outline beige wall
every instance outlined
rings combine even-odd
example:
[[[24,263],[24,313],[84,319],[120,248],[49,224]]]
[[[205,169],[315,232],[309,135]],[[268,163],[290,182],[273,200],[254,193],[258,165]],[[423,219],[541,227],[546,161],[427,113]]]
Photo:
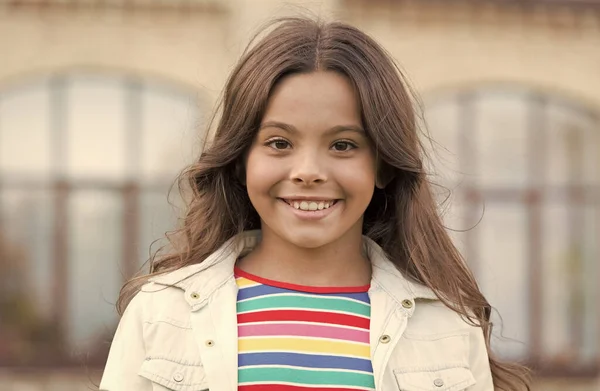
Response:
[[[203,90],[211,100],[217,96],[229,70],[252,32],[272,15],[307,12],[346,19],[370,32],[397,58],[418,90],[424,95],[443,89],[455,88],[488,82],[512,82],[523,83],[545,90],[560,93],[595,108],[600,108],[600,19],[590,12],[573,13],[537,10],[525,13],[515,8],[476,8],[417,6],[401,2],[379,2],[379,6],[367,1],[288,2],[284,5],[274,0],[252,1],[220,1],[221,6],[195,10],[182,15],[176,10],[171,11],[126,13],[118,10],[54,10],[39,12],[34,8],[0,9],[0,53],[4,54],[0,66],[0,85],[30,74],[45,73],[72,68],[87,68],[130,71],[153,77],[165,78]]]
[[[128,14],[113,11],[97,12],[68,10],[50,12],[43,14],[28,9],[0,13],[0,51],[4,57],[0,64],[0,84],[16,81],[31,74],[43,74],[72,69],[88,68],[104,71],[122,71],[166,79],[205,90],[209,96],[218,90],[224,79],[228,62],[226,40],[229,17],[227,13],[216,12],[208,14],[196,13],[188,18],[175,12]]]
[[[517,7],[487,6],[473,6],[469,8],[457,6],[420,7],[400,2],[388,2],[379,9],[368,9],[363,6],[348,10],[347,19],[373,34],[391,51],[408,73],[419,91],[426,95],[442,89],[457,88],[491,82],[506,83],[510,82],[523,83],[542,90],[562,94],[600,111],[600,18],[598,12],[574,12],[565,10],[540,8],[529,10]]]
[[[200,89],[213,99],[218,95],[230,70],[252,34],[271,16],[310,11],[322,13],[331,7],[317,4],[297,6],[289,2],[284,7],[277,0],[247,1],[225,0],[218,2],[219,6],[182,13],[176,8],[168,8],[154,11],[146,9],[138,12],[127,12],[120,9],[92,9],[50,8],[40,13],[39,8],[29,7],[10,9],[0,7],[0,52],[3,56],[0,66],[0,85],[17,81],[30,75],[43,74],[71,69],[91,69],[99,71],[125,71],[149,77],[157,77]]]

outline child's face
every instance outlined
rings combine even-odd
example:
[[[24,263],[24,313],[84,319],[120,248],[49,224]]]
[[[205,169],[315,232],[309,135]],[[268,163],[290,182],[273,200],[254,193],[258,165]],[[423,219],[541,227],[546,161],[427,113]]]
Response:
[[[362,230],[362,217],[373,195],[376,173],[374,152],[363,130],[358,100],[350,82],[345,77],[333,72],[314,72],[309,74],[292,75],[284,79],[274,88],[259,130],[249,151],[246,168],[246,182],[250,200],[262,219],[262,231],[270,230],[278,237],[299,247],[316,248],[344,238],[359,240]]]

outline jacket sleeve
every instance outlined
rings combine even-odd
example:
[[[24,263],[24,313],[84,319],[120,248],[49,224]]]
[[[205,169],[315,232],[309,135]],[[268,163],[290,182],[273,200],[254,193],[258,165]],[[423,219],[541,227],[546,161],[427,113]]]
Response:
[[[111,347],[100,385],[100,391],[152,391],[152,385],[150,381],[138,375],[138,372],[145,358],[145,350],[143,334],[143,294],[138,293],[129,304],[122,317],[117,328]]]
[[[470,335],[470,366],[472,373],[476,380],[476,384],[468,388],[468,391],[494,391],[494,387],[493,383],[488,354],[483,331],[480,327],[472,327]]]

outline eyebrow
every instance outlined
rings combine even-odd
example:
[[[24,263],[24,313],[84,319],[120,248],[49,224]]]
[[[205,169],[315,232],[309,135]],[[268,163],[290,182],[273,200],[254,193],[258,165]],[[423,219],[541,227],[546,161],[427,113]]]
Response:
[[[355,132],[365,136],[365,131],[361,126],[355,125],[337,125],[327,130],[325,134],[328,135],[336,134],[341,132],[348,131]],[[289,133],[294,134],[298,133],[298,129],[292,125],[285,123],[277,121],[267,121],[260,125],[259,131],[265,128],[273,127],[281,129]]]

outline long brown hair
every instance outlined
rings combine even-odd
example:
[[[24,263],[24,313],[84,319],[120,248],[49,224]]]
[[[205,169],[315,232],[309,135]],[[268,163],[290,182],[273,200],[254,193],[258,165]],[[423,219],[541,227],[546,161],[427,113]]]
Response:
[[[166,254],[154,258],[151,263],[151,275],[166,273],[188,265],[201,262],[234,235],[246,230],[260,228],[260,219],[250,202],[240,174],[240,164],[257,131],[273,86],[286,75],[324,70],[338,72],[352,81],[360,102],[363,124],[375,147],[380,163],[378,175],[389,184],[383,189],[377,189],[364,215],[364,233],[380,245],[399,269],[408,277],[431,288],[443,302],[473,324],[481,327],[485,335],[495,387],[502,390],[530,389],[527,370],[520,365],[497,362],[490,349],[491,321],[491,307],[481,292],[472,274],[451,240],[441,220],[424,165],[424,149],[419,136],[414,100],[405,78],[389,55],[371,38],[356,28],[342,23],[327,23],[305,18],[287,18],[278,20],[264,30],[262,38],[255,37],[228,79],[222,100],[220,117],[210,144],[205,147],[198,160],[183,172],[179,178],[180,190],[189,189],[190,195],[182,228],[170,237],[174,248]],[[124,285],[119,298],[118,307],[120,314],[149,275],[135,278]]]

